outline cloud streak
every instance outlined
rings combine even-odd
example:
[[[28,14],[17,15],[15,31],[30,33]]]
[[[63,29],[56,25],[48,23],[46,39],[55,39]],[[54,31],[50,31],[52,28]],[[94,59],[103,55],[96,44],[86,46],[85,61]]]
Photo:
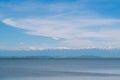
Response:
[[[91,46],[96,45],[97,42],[94,42],[94,40],[90,40],[90,38],[99,39],[97,40],[101,39],[102,40],[97,43],[104,43],[108,41],[112,41],[112,43],[116,42],[116,41],[120,40],[120,38],[118,38],[119,34],[120,34],[119,29],[112,29],[113,27],[111,26],[113,26],[120,23],[120,20],[116,19],[86,19],[80,18],[76,19],[72,18],[72,20],[68,19],[61,19],[63,20],[55,19],[8,19],[10,18],[2,20],[4,23],[9,25],[15,27],[26,30],[25,34],[26,33],[30,35],[33,35],[49,37],[55,39],[66,39],[65,44],[69,44],[72,43],[71,47],[73,44],[78,46],[78,44],[82,46]],[[97,31],[92,31],[91,29],[95,30],[94,29],[94,27],[101,27],[102,25],[102,29]],[[105,28],[109,26],[112,28],[107,29]],[[90,30],[87,28],[90,27]]]

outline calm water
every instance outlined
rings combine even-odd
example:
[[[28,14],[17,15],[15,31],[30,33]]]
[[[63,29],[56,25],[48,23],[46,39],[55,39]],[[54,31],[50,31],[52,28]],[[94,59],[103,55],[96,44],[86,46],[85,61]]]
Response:
[[[27,60],[23,59],[24,60],[0,60],[0,80],[120,80],[120,60],[78,60],[80,59],[73,60],[75,59],[67,60],[53,60],[31,59]]]

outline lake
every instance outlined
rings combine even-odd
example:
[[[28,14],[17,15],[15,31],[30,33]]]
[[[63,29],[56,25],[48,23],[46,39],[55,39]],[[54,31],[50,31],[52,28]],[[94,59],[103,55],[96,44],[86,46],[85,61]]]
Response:
[[[120,60],[118,59],[84,59],[0,59],[0,80],[120,80]]]

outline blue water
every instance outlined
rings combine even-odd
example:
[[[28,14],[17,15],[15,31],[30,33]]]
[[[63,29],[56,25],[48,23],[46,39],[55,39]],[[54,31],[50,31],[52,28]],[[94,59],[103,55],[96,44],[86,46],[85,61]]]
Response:
[[[69,60],[61,59],[62,60],[54,59],[25,59],[17,60],[19,59],[15,59],[13,60],[0,60],[0,80],[120,80],[120,60],[93,60],[85,59],[87,60],[77,59],[67,59]]]

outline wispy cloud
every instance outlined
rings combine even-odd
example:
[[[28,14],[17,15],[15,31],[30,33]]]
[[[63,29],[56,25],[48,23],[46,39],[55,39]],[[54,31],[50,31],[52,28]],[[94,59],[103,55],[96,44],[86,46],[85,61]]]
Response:
[[[70,45],[69,47],[74,45],[74,47],[83,47],[97,46],[95,45],[99,46],[103,44],[96,45],[99,43],[104,43],[112,41],[113,42],[108,45],[114,46],[110,44],[116,43],[117,40],[119,43],[120,38],[118,38],[119,34],[120,34],[119,29],[112,28],[117,24],[117,26],[120,22],[120,20],[116,19],[99,19],[87,19],[81,18],[75,19],[77,18],[68,19],[63,19],[59,20],[59,18],[57,19],[4,19],[3,22],[11,26],[19,28],[26,30],[28,31],[24,32],[31,35],[43,36],[50,37],[54,39],[60,39],[62,38],[66,40],[64,43],[64,45],[68,44]],[[102,27],[102,29],[96,31],[96,30],[93,29],[96,27]],[[89,39],[91,38],[98,39],[102,40],[97,42],[96,41]],[[105,28],[109,26],[111,28]],[[90,30],[88,28],[89,26]],[[65,16],[63,17],[65,18]],[[103,46],[105,46],[104,44]]]

